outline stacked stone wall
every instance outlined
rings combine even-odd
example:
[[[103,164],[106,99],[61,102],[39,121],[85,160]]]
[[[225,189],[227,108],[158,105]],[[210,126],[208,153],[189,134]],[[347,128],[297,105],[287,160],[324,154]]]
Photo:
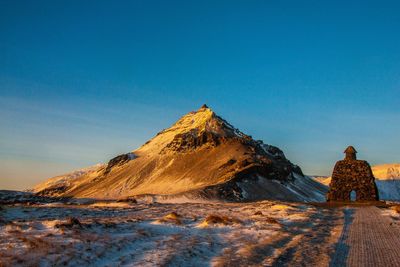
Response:
[[[336,162],[333,173],[329,191],[327,195],[327,201],[350,201],[350,195],[353,190],[356,192],[356,201],[375,201],[379,199],[378,193],[374,177],[370,166],[367,161],[359,160],[352,160],[347,159]]]

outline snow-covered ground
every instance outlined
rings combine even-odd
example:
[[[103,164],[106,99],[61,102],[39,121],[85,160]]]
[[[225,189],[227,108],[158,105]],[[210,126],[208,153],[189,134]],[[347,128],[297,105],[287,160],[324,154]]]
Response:
[[[247,203],[183,203],[177,204],[110,202],[99,202],[82,205],[68,205],[61,203],[3,205],[0,212],[0,266],[57,266],[61,265],[74,266],[158,266],[162,265],[185,266],[253,266],[282,264],[323,266],[327,264],[341,228],[343,218],[341,209],[328,209],[301,204],[267,201]]]

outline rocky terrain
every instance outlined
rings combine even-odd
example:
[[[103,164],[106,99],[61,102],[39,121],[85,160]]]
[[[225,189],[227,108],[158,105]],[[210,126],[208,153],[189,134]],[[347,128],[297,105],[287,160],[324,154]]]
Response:
[[[233,201],[269,199],[300,201],[322,201],[326,192],[326,187],[303,175],[301,168],[290,162],[279,148],[265,144],[241,132],[204,105],[199,110],[191,112],[184,116],[169,128],[159,132],[156,136],[134,151],[120,155],[112,159],[106,164],[102,164],[69,174],[56,177],[36,186],[32,191],[40,195],[85,198],[111,199],[128,197],[145,198],[155,198],[159,201],[183,201],[207,199],[215,199]]]

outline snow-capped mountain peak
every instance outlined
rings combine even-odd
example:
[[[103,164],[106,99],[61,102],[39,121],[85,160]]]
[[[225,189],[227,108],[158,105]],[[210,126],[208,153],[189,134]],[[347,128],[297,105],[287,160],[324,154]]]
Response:
[[[380,180],[400,180],[400,163],[394,163],[390,164],[385,164],[373,166],[372,169],[374,176]]]
[[[141,147],[133,152],[138,155],[142,153],[160,153],[161,151],[166,152],[166,148],[175,146],[178,142],[191,143],[205,143],[211,139],[239,137],[244,138],[248,137],[219,116],[211,109],[207,105],[203,105],[199,110],[190,112],[182,117],[174,124],[169,128],[165,129],[160,132],[152,139],[147,142]]]

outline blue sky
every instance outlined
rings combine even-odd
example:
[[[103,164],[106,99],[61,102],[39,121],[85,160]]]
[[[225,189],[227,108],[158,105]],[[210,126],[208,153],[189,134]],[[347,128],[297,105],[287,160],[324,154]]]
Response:
[[[342,158],[342,151],[350,143],[358,149],[360,158],[366,159],[372,164],[399,162],[400,98],[400,3],[396,1],[34,1],[0,1],[0,189],[24,189],[48,177],[107,160],[116,155],[136,148],[162,129],[168,127],[182,115],[206,103],[218,114],[246,133],[283,149],[289,159],[301,166],[305,173],[329,175],[336,160]]]

